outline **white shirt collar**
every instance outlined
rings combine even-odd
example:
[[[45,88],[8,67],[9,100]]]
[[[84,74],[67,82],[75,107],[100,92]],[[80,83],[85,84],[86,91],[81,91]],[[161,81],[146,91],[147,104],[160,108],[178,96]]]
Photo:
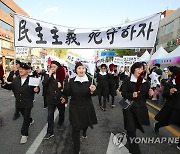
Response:
[[[21,86],[24,84],[27,78],[21,78]]]
[[[125,75],[129,76],[130,72],[126,72],[125,70],[125,73],[124,71]]]
[[[132,73],[130,79],[131,82],[135,82],[136,83],[137,82],[137,78],[135,78],[135,77]],[[147,82],[145,81],[147,80],[143,79],[142,83]]]
[[[172,80],[173,85],[176,85],[175,79]]]
[[[82,82],[86,82],[89,81],[87,75],[86,74],[82,77],[77,76],[79,75],[76,76],[74,81],[78,81],[82,83]]]
[[[56,74],[53,74],[54,79],[56,79]]]
[[[104,75],[106,75],[108,73],[100,71],[99,74]]]

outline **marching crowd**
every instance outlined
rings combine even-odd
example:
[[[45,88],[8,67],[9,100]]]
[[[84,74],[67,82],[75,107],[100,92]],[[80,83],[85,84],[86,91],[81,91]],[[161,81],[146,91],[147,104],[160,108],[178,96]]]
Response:
[[[88,127],[93,128],[93,125],[98,123],[95,111],[91,97],[98,95],[99,107],[105,112],[107,112],[106,103],[110,102],[113,109],[115,106],[115,98],[117,90],[121,93],[123,100],[119,101],[129,105],[123,108],[124,128],[127,132],[129,148],[130,153],[135,154],[141,153],[139,145],[130,141],[130,137],[136,137],[136,130],[138,129],[144,133],[143,125],[149,126],[150,122],[146,102],[147,99],[151,99],[154,101],[158,101],[162,98],[161,102],[163,106],[159,113],[155,117],[156,122],[153,129],[156,134],[158,134],[161,127],[172,125],[180,126],[180,68],[177,66],[170,66],[162,71],[160,68],[160,64],[155,64],[153,68],[149,69],[146,62],[136,62],[131,67],[125,66],[124,71],[120,72],[117,65],[111,64],[108,66],[104,63],[97,67],[95,72],[92,76],[88,74],[86,66],[80,62],[76,62],[74,70],[77,75],[71,79],[68,73],[68,69],[56,61],[52,61],[46,72],[40,73],[33,71],[30,63],[24,63],[16,60],[16,71],[11,71],[7,79],[5,79],[2,67],[0,65],[0,83],[2,88],[13,91],[15,99],[15,112],[13,120],[17,120],[21,113],[24,119],[21,130],[21,135],[20,143],[23,144],[27,142],[29,126],[35,123],[31,116],[31,111],[33,107],[34,100],[34,96],[40,92],[40,86],[29,86],[29,79],[32,77],[38,77],[41,75],[43,89],[42,92],[44,99],[44,108],[47,109],[48,115],[47,120],[48,124],[47,133],[44,138],[47,140],[54,136],[54,113],[57,107],[59,114],[59,118],[58,125],[61,130],[64,122],[65,114],[65,105],[69,102],[69,119],[72,126],[72,139],[74,147],[74,154],[80,154],[80,142],[81,130],[82,132],[82,137],[87,139],[87,134],[86,134]],[[180,141],[177,147],[180,151]]]

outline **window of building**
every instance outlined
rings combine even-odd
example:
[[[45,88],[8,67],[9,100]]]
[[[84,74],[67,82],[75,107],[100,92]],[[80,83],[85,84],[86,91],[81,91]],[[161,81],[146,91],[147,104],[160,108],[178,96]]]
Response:
[[[172,32],[173,32],[174,24],[174,22],[172,22],[166,25],[161,28],[161,36],[167,35],[168,34]]]
[[[1,40],[0,44],[1,42],[1,47],[4,48],[13,50],[14,48],[14,47],[13,43],[5,40]]]
[[[15,13],[15,12],[6,5],[0,1],[0,9],[7,13],[7,14],[11,15]]]
[[[0,21],[0,27],[5,30],[13,33],[14,30],[12,26],[11,26],[5,22],[1,20]]]

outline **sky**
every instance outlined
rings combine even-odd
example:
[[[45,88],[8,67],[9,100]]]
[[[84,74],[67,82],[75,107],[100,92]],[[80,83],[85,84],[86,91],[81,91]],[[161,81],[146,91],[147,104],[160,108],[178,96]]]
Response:
[[[113,26],[122,24],[127,18],[132,21],[146,17],[154,14],[160,12],[162,12],[167,9],[171,10],[175,10],[180,7],[180,0],[27,0],[13,0],[33,18],[51,23],[65,26],[69,27],[82,28],[97,28]],[[94,54],[94,50],[89,50],[85,53],[86,52],[83,50],[77,52],[83,57],[90,57]]]

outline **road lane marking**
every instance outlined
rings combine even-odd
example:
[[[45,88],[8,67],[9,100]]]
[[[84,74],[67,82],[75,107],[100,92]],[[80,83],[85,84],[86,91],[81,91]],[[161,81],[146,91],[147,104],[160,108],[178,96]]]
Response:
[[[153,104],[147,101],[146,100],[146,104],[147,104],[157,110],[160,111],[161,109]]]
[[[35,153],[40,145],[43,139],[47,132],[47,128],[48,124],[47,122],[46,124],[39,134],[38,135],[32,144],[27,151],[26,154],[35,154]],[[59,113],[57,109],[54,114],[54,121],[56,119]]]
[[[170,126],[166,126],[165,128],[174,135],[178,137],[180,136],[180,132],[176,130]],[[155,116],[155,115],[149,111],[148,110],[149,115],[153,120]]]

